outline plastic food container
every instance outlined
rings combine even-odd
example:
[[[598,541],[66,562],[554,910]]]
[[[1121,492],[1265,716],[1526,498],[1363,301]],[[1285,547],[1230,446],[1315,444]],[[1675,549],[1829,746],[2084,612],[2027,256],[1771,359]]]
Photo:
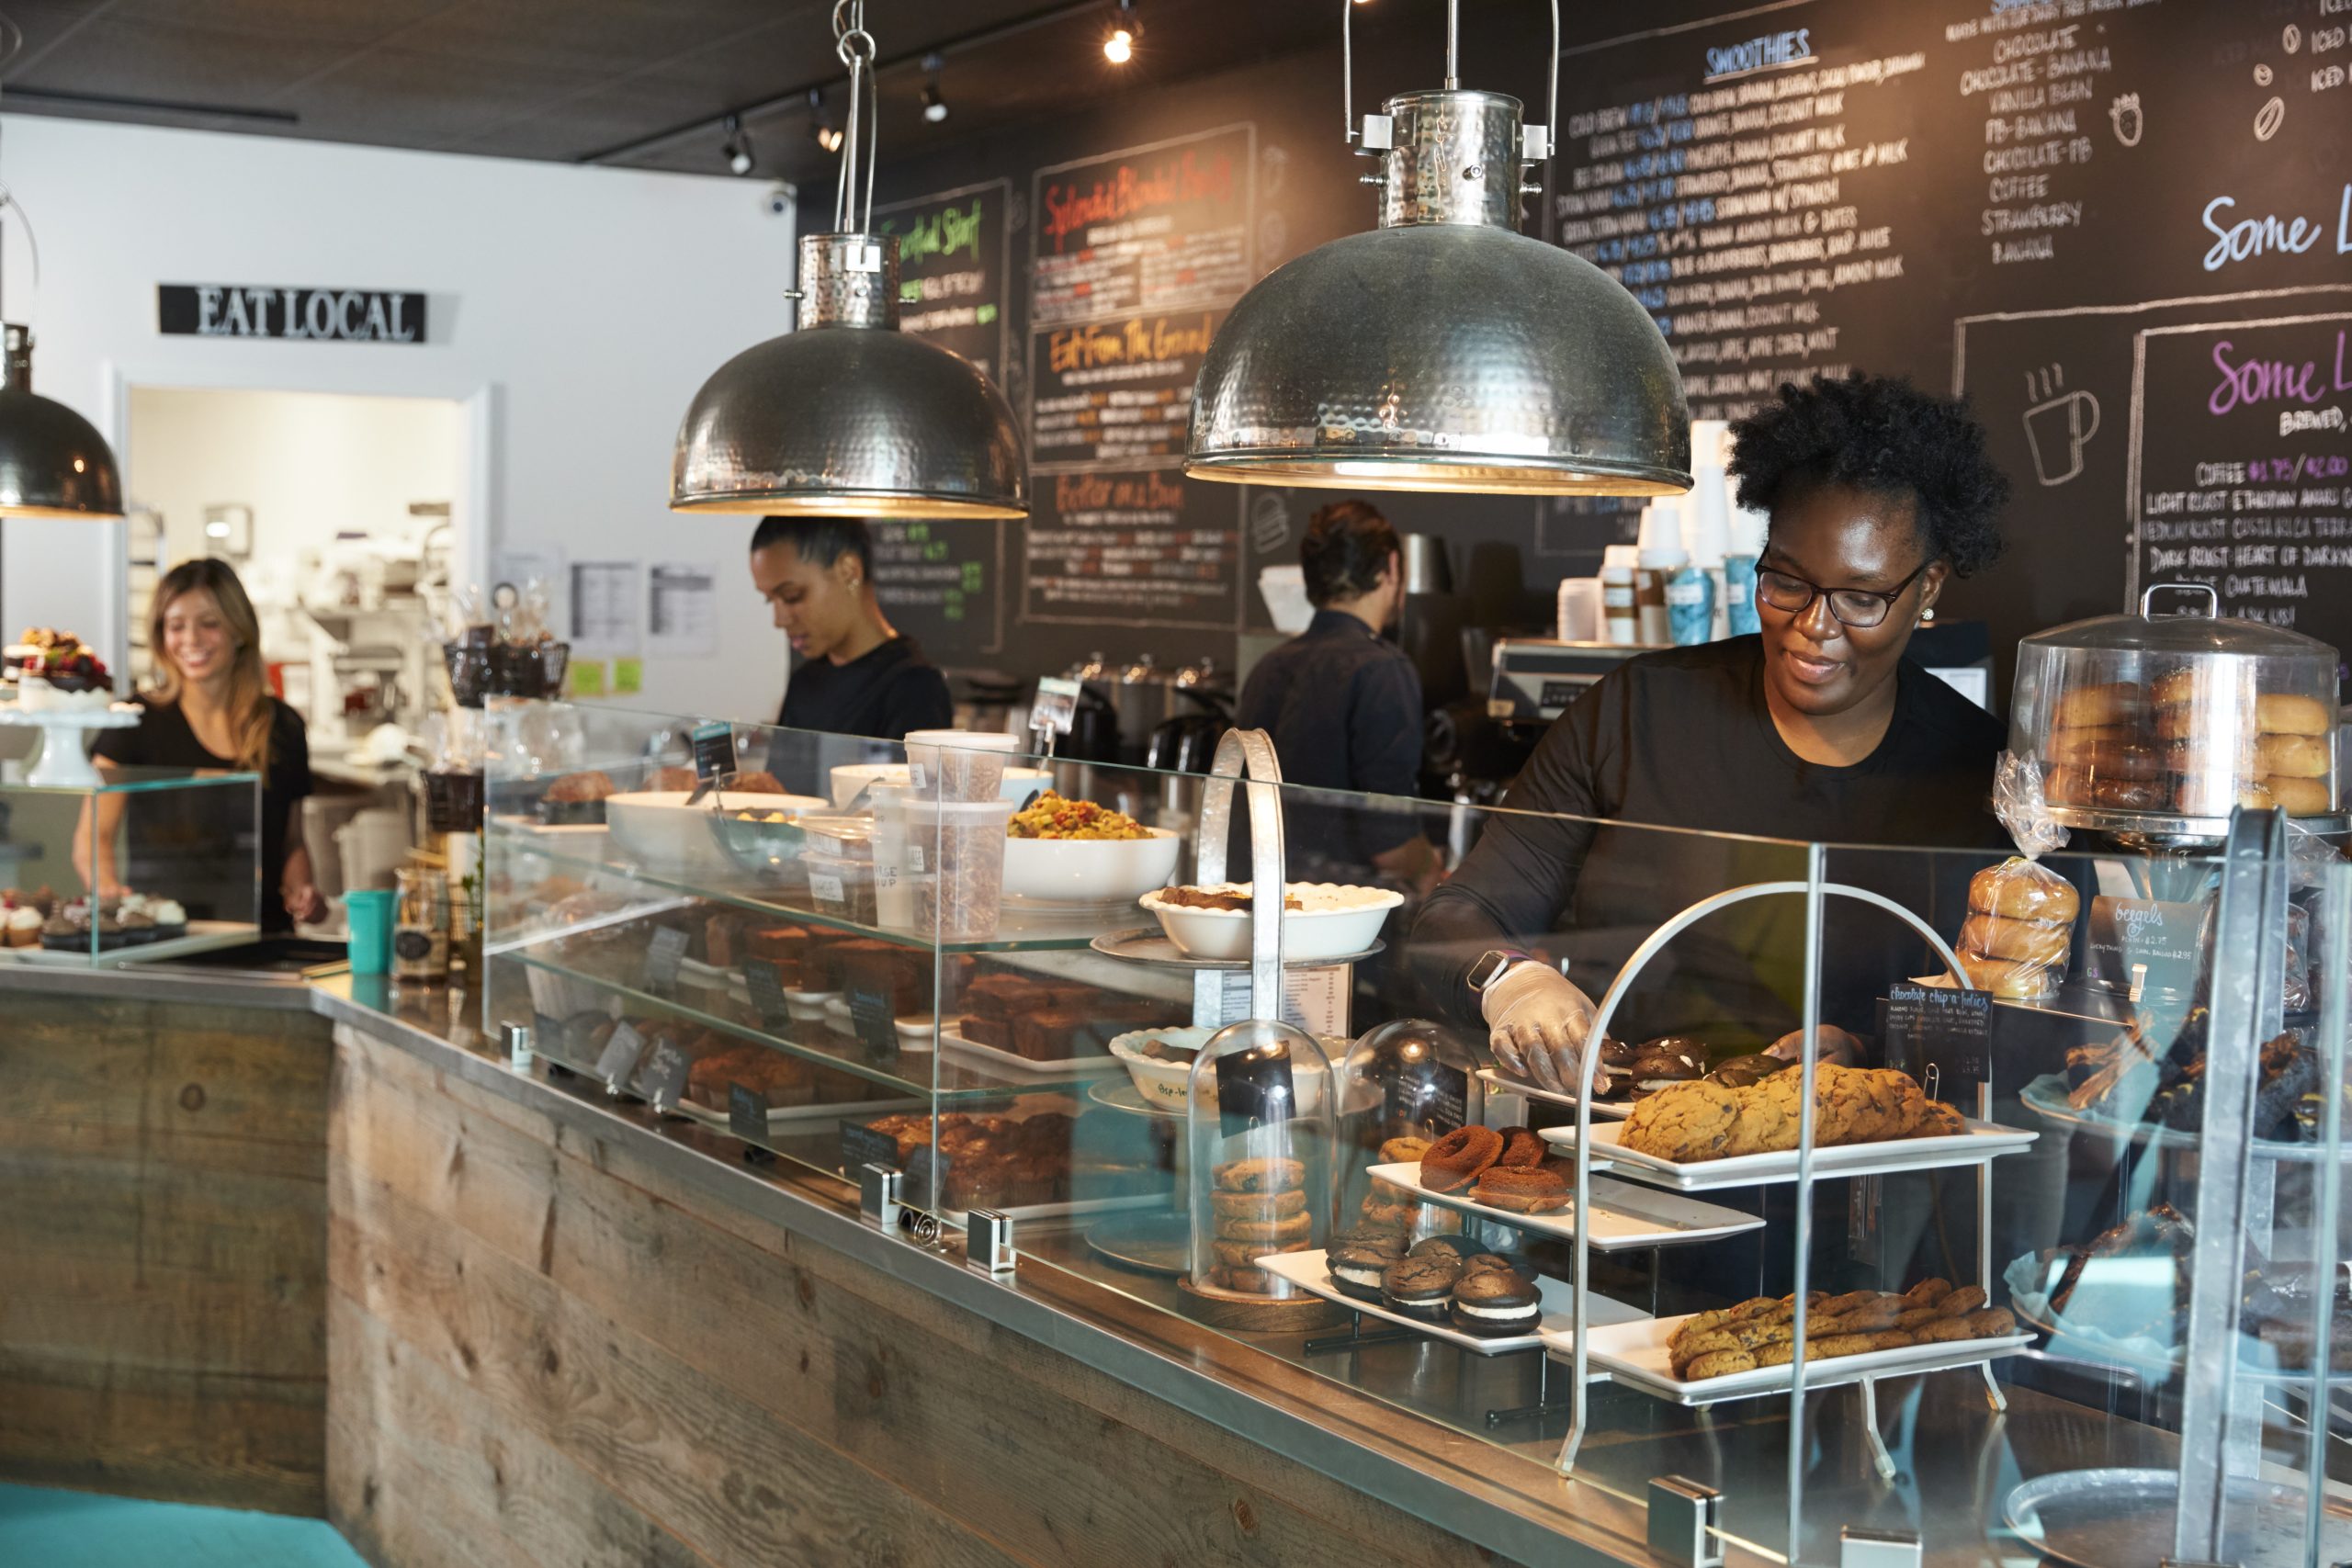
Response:
[[[2038,633],[2019,642],[2009,745],[2014,753],[2041,760],[2052,815],[2074,826],[2212,834],[2234,807],[2277,807],[2298,818],[2333,814],[2343,798],[2337,753],[2336,649],[2299,633],[2212,614],[2217,599],[2204,584],[2159,584],[2143,595],[2142,613],[2097,617]],[[2186,595],[2201,600],[2205,613],[2150,616],[2146,612],[2159,595]]]
[[[808,853],[871,863],[876,857],[876,843],[880,829],[876,817],[859,814],[821,814],[804,817],[798,822]]]
[[[872,862],[853,860],[810,852],[804,859],[812,906],[818,912],[865,925],[876,924],[877,916],[876,870]]]
[[[962,802],[987,801],[999,796],[1009,757],[1018,750],[1018,739],[1011,734],[944,729],[909,731],[904,739],[911,790],[921,798]]]
[[[945,942],[982,941],[995,934],[1001,908],[1007,826],[1015,806],[1011,801],[995,799],[974,802],[906,802],[906,862],[914,886],[915,929]]]
[[[910,769],[906,763],[858,763],[835,766],[829,773],[829,784],[834,807],[845,810],[860,793],[876,784],[906,788],[910,783]],[[998,792],[1002,797],[1016,803],[1052,784],[1052,773],[1048,769],[1008,766],[1003,768]]]

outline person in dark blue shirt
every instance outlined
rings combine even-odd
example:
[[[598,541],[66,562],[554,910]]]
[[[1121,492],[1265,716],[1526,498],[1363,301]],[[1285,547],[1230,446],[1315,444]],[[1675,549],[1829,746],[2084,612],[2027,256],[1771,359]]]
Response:
[[[1306,631],[1263,656],[1244,685],[1236,714],[1238,727],[1269,731],[1286,783],[1408,799],[1416,795],[1421,760],[1423,713],[1419,678],[1408,656],[1380,635],[1395,622],[1404,598],[1400,546],[1393,526],[1365,502],[1350,500],[1324,506],[1314,514],[1301,546],[1301,560],[1307,594],[1317,612]],[[1293,875],[1303,878],[1319,856],[1360,865],[1420,889],[1434,882],[1440,863],[1416,816],[1408,812],[1293,810]]]

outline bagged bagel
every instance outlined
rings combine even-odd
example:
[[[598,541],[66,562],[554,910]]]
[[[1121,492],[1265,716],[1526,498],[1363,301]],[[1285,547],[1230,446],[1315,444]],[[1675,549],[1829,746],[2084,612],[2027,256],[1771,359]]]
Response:
[[[2080,897],[2067,879],[2038,863],[2039,856],[2064,845],[2067,829],[2050,819],[2040,762],[2005,751],[1997,762],[1993,791],[1995,810],[2020,853],[1976,873],[1969,884],[1969,914],[1954,943],[1971,987],[2006,998],[2033,1000],[2049,995],[2066,976]]]

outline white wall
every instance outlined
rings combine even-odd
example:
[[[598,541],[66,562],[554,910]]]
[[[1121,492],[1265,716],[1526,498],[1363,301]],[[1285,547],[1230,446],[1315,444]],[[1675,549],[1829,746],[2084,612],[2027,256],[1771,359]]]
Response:
[[[165,563],[206,553],[204,508],[220,502],[247,505],[254,513],[254,559],[290,564],[306,551],[325,551],[340,531],[358,531],[386,541],[420,536],[430,522],[410,517],[410,502],[454,501],[461,481],[462,406],[447,400],[133,387],[130,395],[124,486],[130,501],[159,510],[165,523]]]
[[[462,558],[481,576],[496,550],[560,550],[570,559],[708,560],[720,566],[718,655],[646,660],[646,706],[763,719],[775,714],[786,651],[741,571],[751,520],[675,516],[665,506],[669,451],[680,416],[701,380],[727,356],[790,323],[792,219],[769,213],[761,184],[6,116],[0,177],[31,216],[43,274],[36,299],[19,220],[6,214],[6,314],[36,330],[35,388],[89,416],[135,469],[126,445],[130,388],[217,386],[464,400],[469,485],[455,498]],[[156,330],[155,286],[164,282],[361,287],[428,292],[429,343],[420,346],[163,338]],[[119,525],[7,522],[0,626],[66,625],[120,652]]]

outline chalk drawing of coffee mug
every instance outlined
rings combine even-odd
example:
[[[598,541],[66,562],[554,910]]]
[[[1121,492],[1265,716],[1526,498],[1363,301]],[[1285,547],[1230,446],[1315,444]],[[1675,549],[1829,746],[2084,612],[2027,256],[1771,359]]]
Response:
[[[2062,485],[2077,476],[2084,467],[2084,448],[2099,428],[2100,412],[2098,399],[2090,391],[2078,389],[2059,395],[2025,411],[2024,421],[2039,481],[2043,486]]]

